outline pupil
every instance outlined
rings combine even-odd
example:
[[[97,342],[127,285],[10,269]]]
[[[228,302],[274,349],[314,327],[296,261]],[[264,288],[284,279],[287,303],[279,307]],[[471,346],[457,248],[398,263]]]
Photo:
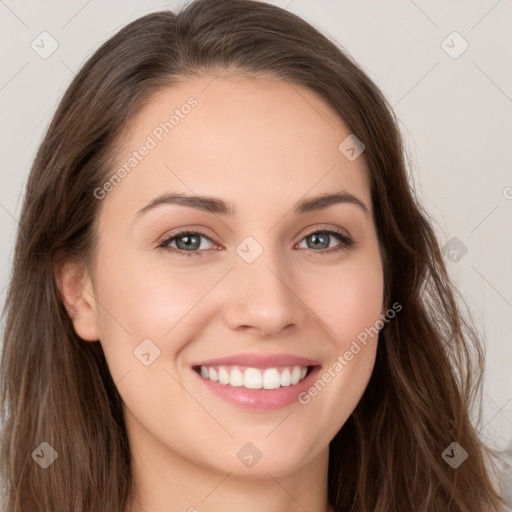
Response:
[[[182,241],[185,248],[192,248],[190,247],[197,249],[199,246],[199,242],[198,244],[199,237],[194,235],[184,235],[177,239],[177,245],[179,245],[181,240]]]
[[[320,239],[324,238],[323,239],[324,246],[327,239],[327,234],[312,234],[311,237],[313,241],[313,247],[318,248],[318,246],[317,242],[320,241],[320,244],[322,244],[322,240]],[[327,241],[327,245],[328,247],[328,243]]]

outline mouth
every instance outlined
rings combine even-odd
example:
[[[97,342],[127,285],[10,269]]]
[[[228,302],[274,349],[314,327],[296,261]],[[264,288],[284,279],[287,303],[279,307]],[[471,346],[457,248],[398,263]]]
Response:
[[[203,365],[192,367],[202,378],[213,382],[217,382],[222,385],[233,387],[240,387],[253,390],[272,390],[295,385],[304,380],[314,368],[314,366],[287,366],[283,367],[261,368],[238,366],[210,366]]]
[[[280,409],[291,405],[298,401],[299,394],[305,391],[310,387],[315,375],[320,371],[321,365],[317,361],[286,355],[267,356],[249,355],[241,355],[193,364],[191,368],[198,377],[201,383],[207,387],[211,392],[230,404],[242,409],[259,411]]]

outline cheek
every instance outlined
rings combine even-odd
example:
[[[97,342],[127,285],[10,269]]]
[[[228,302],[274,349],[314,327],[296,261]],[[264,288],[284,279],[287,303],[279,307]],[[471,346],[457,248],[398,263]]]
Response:
[[[313,277],[309,277],[306,286],[310,291],[307,295],[311,308],[328,328],[326,334],[335,345],[336,351],[344,351],[357,336],[366,329],[374,325],[383,311],[383,292],[384,286],[382,268],[380,258],[376,253],[374,257],[354,258],[339,266],[324,270]]]
[[[336,338],[342,345],[355,338],[367,328],[374,325],[382,311],[383,299],[383,281],[381,272],[376,268],[366,268],[360,272],[355,272],[336,281],[333,285],[339,290],[338,317],[333,319],[336,333]]]
[[[162,257],[148,259],[148,255],[125,255],[121,258],[114,245],[110,246],[105,245],[97,260],[101,263],[97,266],[95,292],[97,296],[97,315],[102,344],[114,377],[127,371],[136,361],[134,351],[145,340],[150,339],[162,356],[175,356],[188,341],[187,331],[198,325],[198,320],[193,314],[201,308],[200,300],[222,276],[223,269],[202,267],[199,280],[197,267],[171,267]]]
[[[300,402],[316,421],[318,438],[331,439],[351,415],[365,390],[372,373],[375,360],[383,302],[383,276],[380,258],[375,251],[374,257],[355,259],[316,280],[315,293],[310,296],[311,302],[315,304],[312,308],[327,327],[325,345],[328,349],[328,359],[306,394],[302,396]],[[320,294],[320,287],[325,292]]]

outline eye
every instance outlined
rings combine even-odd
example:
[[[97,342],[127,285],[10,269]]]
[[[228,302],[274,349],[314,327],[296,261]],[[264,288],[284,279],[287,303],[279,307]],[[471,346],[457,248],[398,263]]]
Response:
[[[172,235],[161,242],[158,246],[180,254],[188,256],[197,255],[201,255],[203,250],[209,249],[202,242],[202,238],[213,244],[212,240],[206,234],[196,231],[182,231]]]
[[[352,239],[340,231],[331,229],[327,230],[322,230],[309,233],[300,243],[306,240],[306,248],[316,250],[313,252],[319,252],[323,254],[349,249],[354,243]],[[330,243],[334,240],[338,240],[339,243],[333,247]]]
[[[212,247],[206,247],[202,240],[206,240],[211,244],[215,243],[205,234],[198,231],[183,230],[164,239],[158,246],[180,255],[189,256],[201,256],[204,252]],[[342,232],[332,229],[318,230],[310,233],[303,238],[299,244],[306,240],[306,248],[322,255],[343,250],[347,250],[354,244],[353,240]],[[339,243],[333,247],[330,243],[336,239]]]

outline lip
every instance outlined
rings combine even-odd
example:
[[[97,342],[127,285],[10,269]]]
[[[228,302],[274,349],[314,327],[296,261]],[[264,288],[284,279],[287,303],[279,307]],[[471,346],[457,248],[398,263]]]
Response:
[[[319,366],[320,362],[291,354],[282,353],[276,354],[255,354],[245,353],[204,361],[196,362],[191,365],[192,367],[209,366],[232,366],[251,367],[261,369],[276,367],[293,366]]]
[[[307,390],[312,384],[321,367],[320,362],[298,356],[287,354],[264,355],[256,354],[240,354],[227,357],[198,362],[191,365],[191,369],[198,379],[214,394],[229,404],[233,405],[240,409],[256,411],[270,411],[284,408],[298,402],[299,395]],[[287,386],[276,389],[247,389],[242,386],[237,387],[221,384],[201,376],[198,370],[202,366],[228,366],[251,367],[261,369],[288,366],[308,366],[308,372],[303,380],[294,385]]]

